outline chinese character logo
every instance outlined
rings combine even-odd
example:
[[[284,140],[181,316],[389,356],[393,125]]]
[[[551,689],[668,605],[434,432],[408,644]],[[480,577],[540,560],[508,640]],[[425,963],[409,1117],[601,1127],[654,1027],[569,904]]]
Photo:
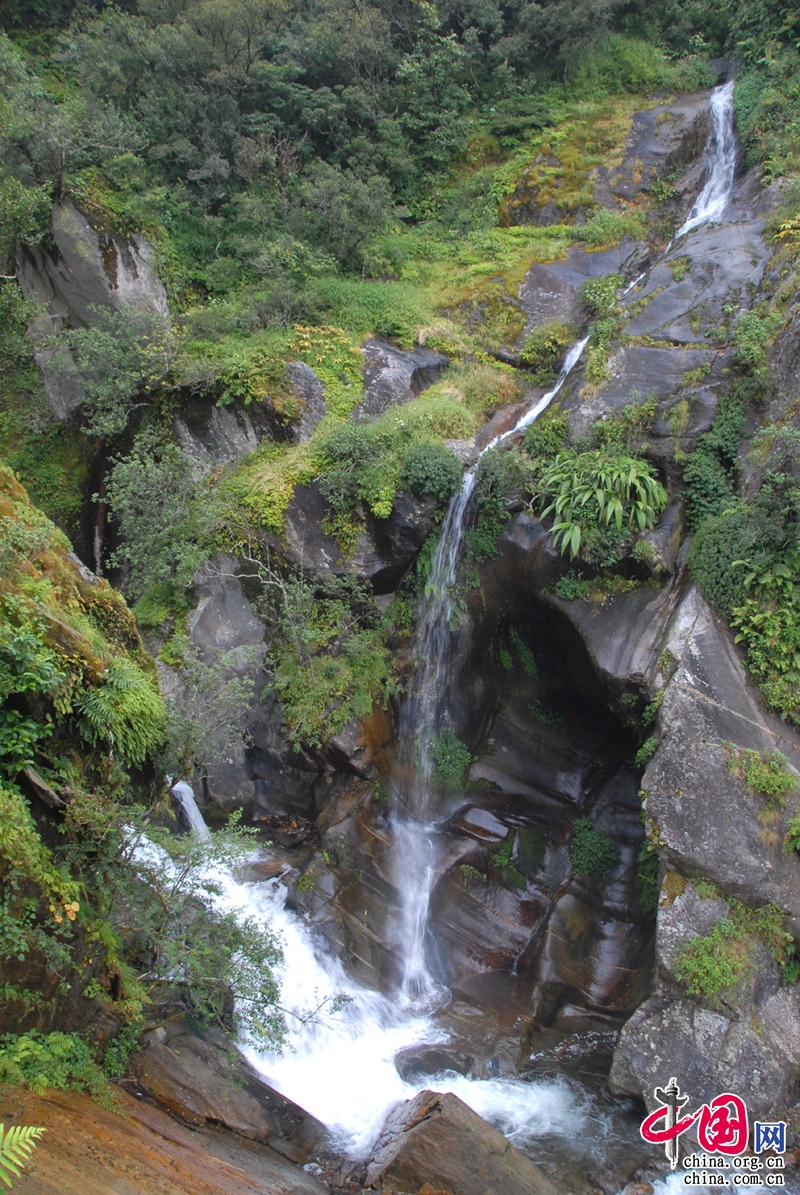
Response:
[[[772,1149],[778,1154],[782,1154],[785,1150],[786,1121],[768,1123],[755,1121],[754,1126],[754,1153],[759,1154],[766,1150]]]
[[[659,1106],[643,1121],[640,1131],[643,1138],[652,1143],[663,1144],[672,1169],[676,1167],[679,1155],[679,1139],[693,1124],[698,1123],[697,1134],[701,1148],[710,1154],[739,1155],[747,1148],[749,1134],[747,1110],[742,1099],[733,1093],[723,1093],[693,1112],[680,1117],[679,1112],[688,1101],[688,1096],[682,1095],[674,1076],[666,1088],[656,1088],[653,1094]],[[763,1130],[777,1128],[772,1125],[762,1125]],[[762,1148],[775,1147],[764,1144]]]

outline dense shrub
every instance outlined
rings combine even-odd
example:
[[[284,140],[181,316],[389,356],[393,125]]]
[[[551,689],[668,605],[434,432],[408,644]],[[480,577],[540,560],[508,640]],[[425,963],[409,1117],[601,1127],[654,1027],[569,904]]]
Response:
[[[718,515],[735,502],[734,476],[733,471],[744,424],[744,403],[749,391],[746,386],[741,386],[721,400],[716,420],[710,431],[701,436],[696,451],[689,456],[684,471],[684,490],[688,521],[691,529],[697,529],[705,519]]]
[[[551,321],[544,325],[534,328],[528,336],[519,357],[532,371],[532,380],[535,385],[545,386],[555,377],[558,365],[573,338],[573,331],[566,325],[558,321]]]
[[[568,433],[568,419],[559,407],[550,406],[527,430],[523,442],[527,451],[537,464],[543,464],[551,460],[565,447]]]
[[[565,450],[545,469],[540,484],[542,517],[554,513],[553,536],[556,544],[573,559],[578,555],[593,529],[619,533],[628,528],[643,530],[653,526],[659,513],[667,506],[668,496],[649,463],[640,458],[626,454],[614,454],[603,449],[584,451]],[[602,552],[605,546],[601,544],[598,550]]]
[[[56,1032],[44,1035],[35,1030],[30,1030],[23,1034],[7,1034],[0,1038],[0,1082],[26,1087],[39,1094],[48,1089],[86,1091],[96,1100],[107,1107],[111,1101],[111,1094],[103,1072],[93,1057],[87,1043],[74,1034]]]
[[[432,780],[436,786],[455,790],[464,783],[471,760],[471,755],[467,746],[458,738],[451,728],[444,728],[428,743],[428,751],[434,766]]]
[[[753,530],[744,506],[731,498],[731,507],[723,514],[706,518],[700,525],[692,541],[688,559],[690,570],[712,608],[728,622],[732,618],[734,608],[742,604],[746,593],[745,582],[746,570],[743,566],[735,567],[736,562],[748,559],[753,545]]]
[[[748,961],[745,941],[733,921],[727,918],[719,918],[708,936],[693,938],[680,952],[675,968],[676,977],[685,987],[689,995],[706,998],[716,1003],[721,992],[737,983],[742,976]]]
[[[406,456],[400,480],[401,484],[421,496],[431,496],[440,504],[444,504],[460,489],[462,478],[462,466],[453,452],[439,444],[428,442],[413,446]]]
[[[576,873],[586,878],[600,887],[604,885],[609,872],[619,859],[619,851],[613,840],[594,826],[588,817],[582,817],[575,821],[570,852],[572,865]]]

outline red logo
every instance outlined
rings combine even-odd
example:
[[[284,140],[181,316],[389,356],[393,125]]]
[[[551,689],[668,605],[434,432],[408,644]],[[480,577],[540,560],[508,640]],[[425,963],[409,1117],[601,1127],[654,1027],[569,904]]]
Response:
[[[689,1098],[681,1094],[675,1079],[671,1078],[667,1089],[655,1088],[654,1095],[660,1105],[643,1121],[640,1129],[641,1135],[647,1142],[664,1145],[667,1156],[674,1170],[678,1160],[678,1138],[697,1122],[698,1139],[701,1149],[710,1154],[740,1155],[747,1149],[749,1132],[747,1111],[743,1099],[732,1093],[724,1093],[717,1096],[708,1104],[704,1104],[694,1112],[681,1116],[680,1111]]]

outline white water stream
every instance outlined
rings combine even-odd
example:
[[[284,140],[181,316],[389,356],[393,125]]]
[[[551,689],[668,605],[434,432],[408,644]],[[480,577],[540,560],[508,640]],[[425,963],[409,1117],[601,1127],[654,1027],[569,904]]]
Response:
[[[436,874],[437,856],[429,802],[433,764],[429,736],[441,728],[456,611],[453,591],[461,540],[477,478],[477,464],[466,473],[461,490],[451,502],[444,521],[419,622],[409,692],[401,720],[402,750],[396,785],[399,800],[392,821],[397,846],[395,880],[404,902],[401,951],[406,962],[400,997],[389,998],[354,981],[307,921],[285,908],[286,889],[280,881],[241,884],[229,874],[215,876],[221,888],[220,907],[269,923],[281,937],[284,955],[280,978],[282,1007],[287,1011],[288,1047],[281,1056],[261,1053],[244,1041],[241,1049],[267,1081],[326,1124],[337,1147],[354,1158],[366,1158],[389,1108],[397,1101],[407,1099],[423,1086],[403,1082],[393,1060],[402,1047],[447,1040],[432,1014],[448,997],[430,973],[426,953],[430,897]],[[448,1074],[426,1079],[424,1087],[453,1092],[529,1153],[540,1157],[544,1143],[557,1139],[599,1175],[603,1173],[607,1146],[614,1138],[620,1151],[618,1124],[597,1095],[569,1078],[471,1080]],[[732,83],[711,93],[713,128],[707,151],[711,176],[678,236],[723,213],[733,179]],[[520,417],[516,425],[486,446],[485,452],[532,423],[554,398],[587,345],[584,339],[569,351],[556,386]],[[195,834],[208,835],[190,787],[181,781],[172,788]],[[337,1009],[335,1000],[344,994],[350,1001]]]
[[[710,102],[712,129],[705,151],[708,174],[708,179],[692,208],[686,220],[676,234],[675,241],[700,225],[719,220],[723,215],[731,195],[736,159],[736,142],[734,124],[733,100],[734,82],[732,80],[711,91]]]
[[[403,910],[401,952],[404,962],[402,993],[408,1000],[435,1004],[439,992],[426,962],[426,943],[431,893],[435,882],[437,863],[431,805],[433,762],[430,740],[441,730],[453,655],[457,642],[452,623],[458,619],[454,589],[461,543],[473,493],[476,487],[480,459],[503,441],[530,425],[550,405],[581,356],[588,341],[588,336],[570,348],[555,386],[521,415],[513,427],[492,439],[482,450],[476,463],[465,473],[460,491],[450,502],[435,551],[414,641],[411,677],[399,727],[400,754],[395,778],[399,800],[392,822],[395,841],[395,884],[401,895]]]

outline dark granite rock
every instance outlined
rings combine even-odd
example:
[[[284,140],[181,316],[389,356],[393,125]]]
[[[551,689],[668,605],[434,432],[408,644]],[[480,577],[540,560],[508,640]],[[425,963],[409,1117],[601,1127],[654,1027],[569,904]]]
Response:
[[[353,413],[354,418],[368,417],[374,418],[393,405],[409,401],[438,380],[448,362],[447,358],[420,345],[411,351],[401,350],[383,341],[369,339],[364,346],[364,387],[366,396]]]
[[[65,419],[82,401],[83,393],[70,352],[66,346],[45,343],[66,326],[86,327],[96,318],[91,308],[98,307],[119,311],[126,306],[166,318],[168,314],[166,290],[154,270],[152,246],[140,235],[123,238],[93,228],[86,216],[69,202],[56,202],[52,210],[53,248],[27,247],[19,250],[16,273],[24,293],[42,305],[42,313],[33,321],[30,330],[50,407],[58,419]]]
[[[424,1183],[453,1195],[555,1195],[556,1188],[540,1169],[503,1136],[454,1095],[423,1091],[411,1100],[398,1106],[389,1113],[367,1170],[366,1185],[383,1191],[390,1189],[398,1195],[416,1195]],[[465,1148],[467,1132],[469,1147]]]
[[[609,1084],[613,1093],[640,1095],[650,1109],[655,1106],[654,1088],[663,1084],[664,1074],[675,1075],[682,1090],[690,1093],[692,1109],[724,1090],[744,1093],[750,1117],[770,1115],[775,1108],[786,1106],[795,1095],[797,1066],[800,1061],[800,994],[795,987],[780,987],[780,969],[758,939],[751,940],[747,962],[737,985],[712,1000],[690,1000],[675,979],[673,968],[681,950],[695,938],[709,934],[720,917],[730,919],[730,910],[724,899],[700,899],[690,881],[676,897],[672,895],[680,877],[673,874],[662,892],[657,939],[657,979],[655,991],[624,1026],[614,1056]]]
[[[289,362],[286,367],[286,374],[295,396],[300,402],[301,412],[295,435],[298,442],[305,442],[310,438],[317,424],[323,419],[327,412],[325,400],[324,385],[313,369],[304,362]]]

